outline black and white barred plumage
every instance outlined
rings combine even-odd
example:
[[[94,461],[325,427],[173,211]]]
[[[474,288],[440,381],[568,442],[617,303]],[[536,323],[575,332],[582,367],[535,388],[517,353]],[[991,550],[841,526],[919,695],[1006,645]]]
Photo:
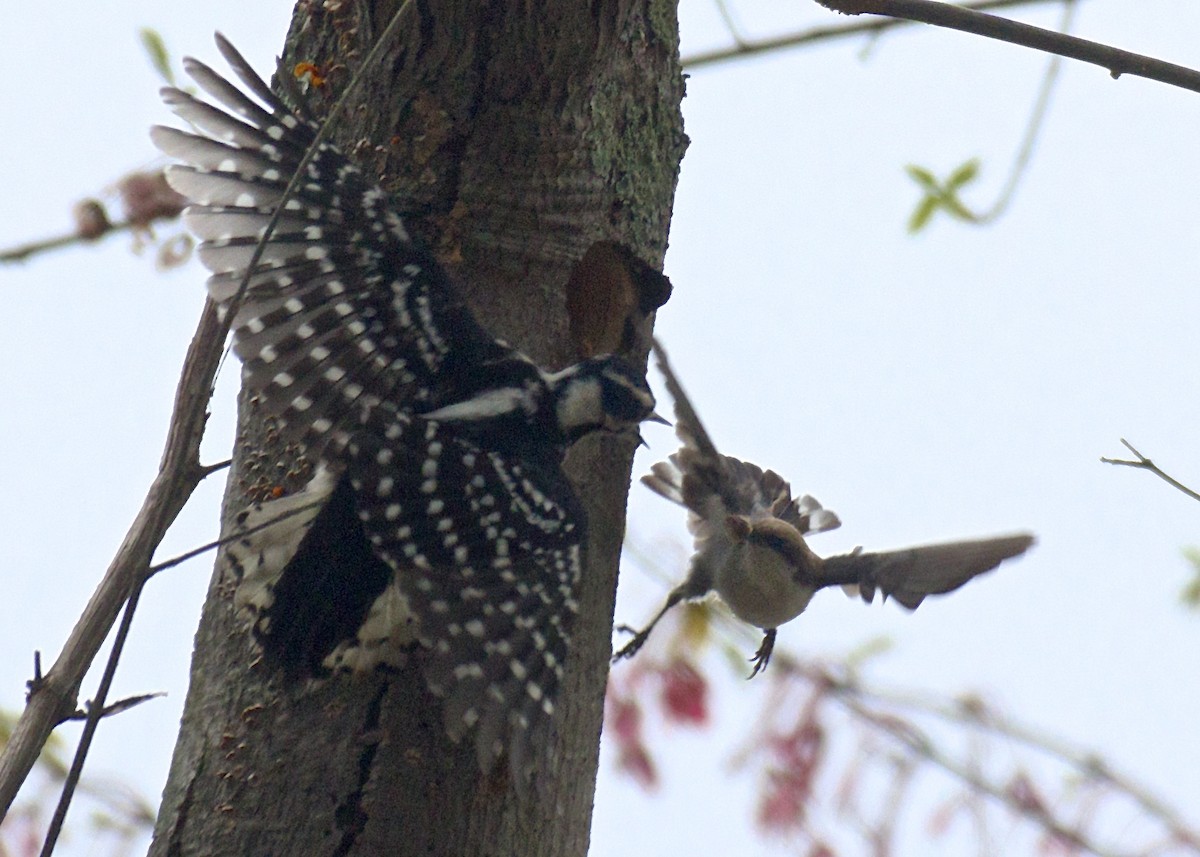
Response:
[[[480,764],[486,768],[506,750],[514,772],[523,772],[549,741],[555,697],[569,648],[586,535],[585,514],[560,465],[568,444],[593,430],[630,431],[653,414],[653,399],[642,375],[617,356],[595,358],[549,373],[483,329],[433,255],[411,238],[387,196],[331,145],[321,144],[277,222],[232,319],[235,351],[244,364],[243,382],[286,439],[300,442],[317,473],[303,492],[247,510],[239,521],[249,531],[289,512],[287,520],[246,535],[227,551],[241,579],[235,601],[255,614],[255,631],[267,654],[292,675],[399,662],[415,639],[428,686],[443,699],[447,731],[456,741],[474,728]],[[261,236],[317,132],[316,124],[291,112],[219,34],[219,49],[258,104],[199,61],[185,59],[187,72],[224,110],[174,88],[163,89],[164,100],[201,135],[157,126],[151,134],[159,149],[187,163],[167,171],[171,185],[194,201],[184,220],[202,240],[199,257],[212,271],[209,294],[229,312]]]
[[[455,740],[478,723],[477,752],[484,766],[508,746],[515,770],[523,770],[534,747],[545,744],[556,692],[571,643],[571,628],[577,609],[574,593],[582,570],[583,512],[554,455],[515,457],[484,446],[452,425],[394,414],[387,431],[358,433],[350,443],[348,472],[368,540],[391,567],[403,569],[403,588],[414,614],[422,618],[421,642],[428,648],[426,678],[432,690],[444,698],[446,728]]]
[[[266,244],[233,324],[235,352],[244,364],[245,385],[257,391],[288,437],[303,442],[310,455],[319,459],[326,444],[344,445],[361,411],[386,400],[417,409],[452,395],[463,384],[486,386],[491,380],[479,367],[490,367],[503,383],[508,372],[536,374],[536,367],[479,325],[435,258],[410,237],[386,194],[331,144],[320,144]],[[265,110],[201,62],[187,57],[184,68],[207,93],[227,107],[229,114],[173,87],[162,90],[165,103],[207,137],[158,126],[151,133],[158,148],[190,165],[170,168],[169,183],[194,203],[184,215],[188,227],[201,239],[199,258],[214,272],[208,283],[211,297],[223,305],[235,298],[260,237],[317,132],[317,124],[293,113],[276,97],[227,41],[217,36],[218,47],[238,77],[269,109]]]

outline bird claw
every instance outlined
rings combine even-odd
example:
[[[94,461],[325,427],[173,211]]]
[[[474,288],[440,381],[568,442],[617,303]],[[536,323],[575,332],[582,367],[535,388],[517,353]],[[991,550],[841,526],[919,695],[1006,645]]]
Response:
[[[615,663],[621,660],[631,658],[637,653],[647,640],[649,635],[649,628],[642,631],[636,631],[631,627],[627,625],[619,625],[615,630],[625,633],[634,633],[634,637],[623,647],[612,655],[611,663]]]
[[[776,633],[776,629],[768,629],[765,633],[763,641],[756,653],[750,660],[754,665],[753,671],[748,678],[748,680],[753,678],[765,669],[770,660],[775,641]]]

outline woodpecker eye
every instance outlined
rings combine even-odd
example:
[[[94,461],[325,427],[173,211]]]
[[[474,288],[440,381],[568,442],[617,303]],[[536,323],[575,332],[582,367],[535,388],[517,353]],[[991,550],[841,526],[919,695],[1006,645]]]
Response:
[[[653,413],[655,405],[654,398],[645,380],[638,375],[631,365],[619,357],[613,356],[605,358],[609,363],[602,376],[602,404],[607,425],[614,428],[638,424]]]

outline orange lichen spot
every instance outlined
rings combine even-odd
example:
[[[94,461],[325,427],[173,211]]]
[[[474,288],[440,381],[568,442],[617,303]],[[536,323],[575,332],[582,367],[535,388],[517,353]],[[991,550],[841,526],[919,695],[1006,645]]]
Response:
[[[305,61],[296,64],[293,70],[293,74],[296,79],[315,87],[319,87],[324,85],[326,78],[321,72],[319,66],[313,63]]]

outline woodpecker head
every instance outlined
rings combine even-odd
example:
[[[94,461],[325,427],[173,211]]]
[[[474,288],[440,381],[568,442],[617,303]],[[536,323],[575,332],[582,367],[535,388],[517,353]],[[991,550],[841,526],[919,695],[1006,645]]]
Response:
[[[666,422],[654,412],[654,398],[642,374],[624,359],[615,355],[605,355],[580,362],[558,372],[545,375],[555,418],[568,444],[594,431],[622,432],[633,430],[645,419]]]

